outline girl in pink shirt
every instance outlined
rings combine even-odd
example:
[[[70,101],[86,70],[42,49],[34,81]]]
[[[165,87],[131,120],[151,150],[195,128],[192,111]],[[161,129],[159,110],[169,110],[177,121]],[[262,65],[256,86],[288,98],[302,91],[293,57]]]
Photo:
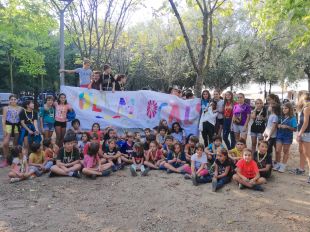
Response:
[[[111,172],[111,168],[112,164],[110,163],[101,164],[101,161],[98,154],[100,145],[97,143],[93,143],[93,142],[89,144],[89,145],[87,154],[84,156],[82,173],[87,176],[95,180],[97,176],[108,176]]]
[[[55,109],[55,128],[57,144],[60,148],[63,144],[63,139],[65,135],[66,131],[67,117],[67,112],[72,110],[72,107],[67,103],[66,96],[64,93],[61,93],[58,98],[57,102],[54,103]]]

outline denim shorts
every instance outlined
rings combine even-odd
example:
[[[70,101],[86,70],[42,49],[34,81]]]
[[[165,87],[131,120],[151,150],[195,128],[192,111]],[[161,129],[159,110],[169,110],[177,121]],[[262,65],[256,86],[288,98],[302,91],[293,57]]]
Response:
[[[248,131],[243,131],[244,127],[245,126],[235,124],[234,122],[232,125],[232,130],[234,133],[247,134]]]
[[[310,142],[310,132],[305,132],[307,133],[303,133],[301,137],[301,141],[304,142]]]
[[[283,144],[288,145],[293,143],[293,139],[290,137],[286,137],[280,136],[276,138],[276,143],[280,143]]]
[[[53,132],[54,130],[54,123],[47,123],[45,122],[44,121],[43,126],[44,131],[48,131]]]
[[[263,133],[261,133],[251,132],[250,135],[251,133],[251,137],[255,137],[259,139],[257,140],[263,139]]]

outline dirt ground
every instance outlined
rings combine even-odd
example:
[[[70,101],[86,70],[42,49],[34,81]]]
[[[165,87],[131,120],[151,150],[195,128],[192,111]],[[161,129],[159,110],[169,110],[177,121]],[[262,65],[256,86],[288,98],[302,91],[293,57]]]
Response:
[[[9,184],[7,175],[9,168],[0,170],[0,232],[17,231],[104,231],[205,231],[291,231],[310,232],[310,184],[306,183],[307,176],[296,176],[287,173],[283,174],[275,173],[265,188],[265,192],[256,192],[249,190],[240,190],[232,182],[216,193],[211,192],[211,185],[207,184],[194,187],[191,182],[184,180],[182,175],[174,174],[169,174],[159,171],[151,171],[147,177],[131,177],[128,169],[118,172],[107,178],[97,178],[97,180],[68,178],[49,178],[45,176],[32,180]],[[299,161],[296,143],[292,150],[292,156],[289,162],[289,168],[296,167]]]

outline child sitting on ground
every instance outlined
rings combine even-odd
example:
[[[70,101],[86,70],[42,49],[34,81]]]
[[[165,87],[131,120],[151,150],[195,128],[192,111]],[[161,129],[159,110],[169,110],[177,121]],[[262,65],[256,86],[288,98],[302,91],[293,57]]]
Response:
[[[111,163],[112,167],[112,170],[115,171],[119,170],[123,168],[121,157],[121,154],[119,150],[116,145],[116,140],[114,139],[109,139],[108,142],[108,147],[103,148],[103,153],[104,151],[103,157],[108,161],[106,162]]]
[[[143,144],[139,142],[138,142],[134,144],[133,149],[134,150],[132,154],[132,161],[133,163],[130,167],[130,169],[132,176],[137,176],[137,171],[140,170],[141,172],[141,176],[146,176],[148,172],[148,169],[144,167],[143,162],[144,164],[144,153]]]
[[[232,175],[233,172],[232,167],[231,159],[228,157],[228,153],[226,149],[224,147],[223,149],[219,149],[215,162],[215,167],[214,174],[212,180],[212,191],[214,192],[221,188],[226,184],[230,182]]]
[[[155,141],[151,141],[149,146],[149,150],[145,153],[145,158],[144,165],[152,169],[159,169],[160,165],[163,164],[164,160],[163,154],[162,153],[157,142]]]
[[[81,129],[80,128],[80,123],[79,119],[74,119],[73,121],[72,119],[71,126],[73,126],[69,129],[73,130],[73,131],[75,134],[78,141],[81,141],[82,133],[83,133]]]
[[[205,148],[203,144],[199,143],[196,146],[196,152],[195,154],[191,156],[191,166],[190,166],[187,164],[183,165],[183,171],[187,173],[184,177],[186,179],[192,179],[193,185],[198,185],[197,179],[203,176],[208,175],[208,172],[206,168],[206,165],[208,161],[206,153],[204,151]]]
[[[82,173],[92,179],[96,179],[97,176],[106,176],[110,175],[111,171],[110,169],[113,165],[111,163],[107,163],[102,165],[98,153],[100,147],[100,143],[90,143],[87,154],[85,156],[83,162],[83,166]]]
[[[157,144],[158,143],[161,147],[165,142],[165,137],[167,134],[167,128],[162,126],[158,128],[159,132],[156,137]]]
[[[173,147],[173,150],[168,153],[165,163],[162,165],[167,169],[167,173],[175,172],[177,173],[181,173],[183,169],[182,167],[185,163],[186,165],[186,158],[184,153],[182,150],[182,146],[180,143],[176,142]]]
[[[209,144],[207,148],[205,148],[205,152],[207,155],[208,161],[208,165],[209,165],[208,169],[210,169],[214,162],[216,158],[217,152],[220,147],[220,149],[224,148],[224,145],[222,143],[222,137],[217,135],[216,134],[213,138],[213,143]]]
[[[43,148],[45,159],[45,169],[46,171],[50,171],[50,168],[54,165],[54,161],[56,157],[56,153],[54,152],[53,147],[51,143],[51,139],[49,138],[43,140]]]
[[[35,177],[36,176],[38,177],[42,175],[46,170],[45,166],[47,162],[48,161],[45,161],[44,153],[41,149],[41,145],[38,143],[32,143],[31,146],[31,150],[32,152],[29,157],[29,174]]]
[[[81,177],[80,172],[81,168],[79,151],[78,150],[74,145],[74,138],[65,136],[63,146],[59,151],[58,156],[57,154],[56,165],[51,166],[51,171],[49,175],[49,177],[60,176],[67,176],[79,178]]]
[[[268,143],[269,142],[261,140],[263,141],[259,141],[258,146],[258,152],[257,150],[254,154],[254,159],[258,165],[260,176],[267,179],[268,178],[271,176],[272,170],[272,157],[270,153],[268,153]]]
[[[242,159],[242,152],[245,147],[246,149],[246,142],[244,138],[240,138],[237,142],[235,148],[234,148],[228,152],[229,156],[234,162],[235,163],[241,159]]]
[[[122,154],[122,158],[121,156],[122,161],[128,164],[132,164],[132,158],[134,142],[134,137],[133,133],[129,132],[127,134],[127,140],[122,146],[120,150]]]
[[[166,135],[165,140],[165,142],[163,146],[162,147],[162,152],[165,157],[167,157],[168,153],[170,152],[172,147],[173,147],[173,137],[170,135]]]
[[[28,171],[27,155],[25,150],[20,146],[17,146],[12,150],[11,155],[13,158],[12,164],[11,166],[11,170],[8,175],[10,179],[11,184],[12,183],[28,179],[30,176],[29,169]]]
[[[196,136],[192,136],[194,135],[190,136],[188,143],[185,146],[184,151],[186,156],[186,160],[190,163],[191,161],[191,157],[195,152],[196,148],[195,148],[197,143],[199,142],[199,138]]]
[[[89,142],[90,138],[89,134],[87,132],[83,132],[82,135],[81,141],[78,141],[78,147],[81,158],[85,157],[84,156],[84,149],[87,143]]]
[[[251,150],[246,148],[243,151],[243,158],[238,161],[236,165],[237,166],[236,170],[236,174],[233,175],[233,178],[236,183],[239,184],[239,189],[242,189],[246,187],[257,191],[264,191],[264,190],[261,185],[262,184],[266,183],[266,179],[260,176],[258,167],[256,163],[253,159],[253,155]]]

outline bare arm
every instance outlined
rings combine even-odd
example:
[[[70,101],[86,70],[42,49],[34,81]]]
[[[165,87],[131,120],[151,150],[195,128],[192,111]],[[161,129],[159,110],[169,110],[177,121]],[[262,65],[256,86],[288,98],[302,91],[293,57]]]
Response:
[[[310,107],[306,107],[305,109],[304,107],[304,121],[302,126],[298,134],[299,138],[302,135],[307,128],[309,123],[310,109]]]
[[[6,122],[7,112],[7,107],[4,107],[3,110],[2,122],[3,134],[6,135],[6,129],[5,131],[6,126]]]
[[[218,178],[222,178],[228,175],[229,172],[231,167],[229,166],[228,165],[225,169],[225,172],[218,176],[216,177]]]

